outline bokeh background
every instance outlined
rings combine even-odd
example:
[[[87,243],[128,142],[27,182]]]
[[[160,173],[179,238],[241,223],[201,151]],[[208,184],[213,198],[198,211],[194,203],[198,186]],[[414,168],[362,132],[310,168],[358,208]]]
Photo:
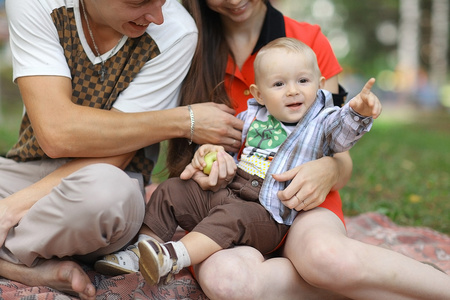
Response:
[[[374,76],[377,80],[374,90],[383,104],[383,112],[371,131],[351,150],[354,166],[352,179],[341,192],[345,215],[354,215],[369,211],[384,213],[400,225],[425,226],[450,234],[450,124],[449,25],[450,13],[448,0],[383,0],[373,1],[323,0],[310,1],[292,0],[271,0],[272,4],[285,14],[297,20],[320,25],[323,31],[328,37],[344,71],[339,77],[341,83],[348,91],[350,97],[358,93],[367,79]],[[11,57],[9,52],[7,23],[4,8],[4,0],[0,0],[0,154],[4,154],[17,138],[22,106],[18,89],[11,81]],[[154,176],[155,181],[164,180],[162,159]]]

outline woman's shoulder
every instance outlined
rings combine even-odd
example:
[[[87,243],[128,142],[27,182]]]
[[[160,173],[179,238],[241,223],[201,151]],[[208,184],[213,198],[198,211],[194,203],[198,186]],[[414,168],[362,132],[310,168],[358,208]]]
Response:
[[[301,40],[305,42],[307,41],[316,39],[319,36],[323,35],[323,34],[319,25],[305,22],[301,22],[293,19],[287,16],[284,16],[286,35],[288,37],[296,38]]]
[[[285,24],[285,30],[286,36],[298,39],[313,49],[316,54],[320,70],[325,78],[330,78],[336,75],[342,71],[338,61],[332,49],[332,47],[328,39],[322,31],[319,25],[297,21],[286,16],[284,16]]]

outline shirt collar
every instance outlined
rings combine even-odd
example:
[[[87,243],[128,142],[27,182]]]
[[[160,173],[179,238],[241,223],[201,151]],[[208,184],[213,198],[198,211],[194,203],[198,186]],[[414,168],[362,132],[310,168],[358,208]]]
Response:
[[[271,5],[269,1],[266,2],[267,7],[267,11],[262,28],[261,33],[254,49],[253,50],[252,54],[254,54],[258,51],[265,45],[275,39],[286,36],[285,29],[284,17],[282,13],[277,10]]]

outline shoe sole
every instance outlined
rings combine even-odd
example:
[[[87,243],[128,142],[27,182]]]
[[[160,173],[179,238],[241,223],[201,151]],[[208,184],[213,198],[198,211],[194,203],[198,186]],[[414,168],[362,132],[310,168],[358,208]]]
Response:
[[[126,274],[131,274],[136,273],[136,271],[127,269],[121,267],[116,264],[106,261],[97,261],[94,265],[94,267],[95,271],[101,274],[111,276],[116,276]]]
[[[140,253],[139,267],[142,275],[148,284],[153,285],[157,285],[160,279],[159,272],[159,266],[163,264],[163,258],[162,249],[156,244],[154,245],[158,247],[159,253],[156,252],[149,243],[145,241],[141,241],[138,246]]]

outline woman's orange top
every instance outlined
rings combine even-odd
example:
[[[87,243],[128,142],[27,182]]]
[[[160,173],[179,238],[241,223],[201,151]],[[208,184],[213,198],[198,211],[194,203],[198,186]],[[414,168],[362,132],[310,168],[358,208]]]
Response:
[[[322,74],[326,79],[334,76],[341,72],[342,68],[337,59],[326,36],[322,33],[319,26],[303,22],[299,22],[283,15],[267,2],[268,9],[259,39],[251,55],[245,62],[241,70],[236,66],[231,56],[229,56],[226,70],[225,85],[228,94],[232,100],[237,113],[247,109],[247,99],[253,98],[248,87],[254,83],[254,72],[253,65],[257,52],[266,44],[275,39],[282,37],[289,37],[296,38],[311,47],[316,54],[318,60],[318,64]]]

